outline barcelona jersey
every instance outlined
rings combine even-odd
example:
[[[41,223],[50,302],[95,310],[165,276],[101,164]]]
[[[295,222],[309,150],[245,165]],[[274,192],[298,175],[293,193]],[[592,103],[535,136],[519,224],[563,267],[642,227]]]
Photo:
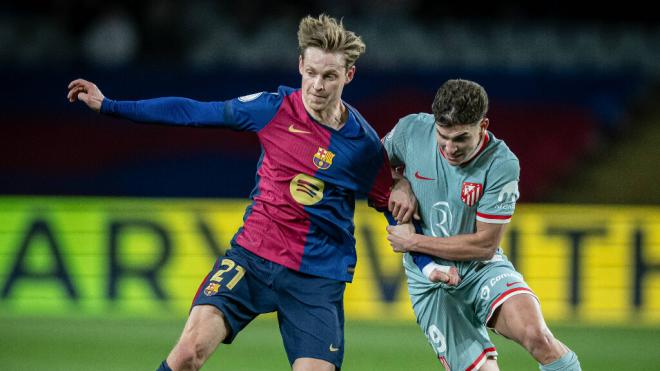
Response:
[[[368,196],[371,205],[381,210],[387,209],[387,200],[392,181],[388,159],[378,135],[355,109],[347,104],[348,120],[340,130],[334,130],[315,121],[304,108],[300,90],[281,86],[277,92],[262,92],[222,102],[199,102],[184,98],[161,98],[132,102],[104,99],[101,112],[137,121],[196,126],[215,126],[256,133],[261,144],[262,153],[257,166],[256,183],[250,197],[252,201],[245,212],[243,224],[231,241],[263,258],[303,273],[351,282],[356,262],[353,216],[356,196]]]

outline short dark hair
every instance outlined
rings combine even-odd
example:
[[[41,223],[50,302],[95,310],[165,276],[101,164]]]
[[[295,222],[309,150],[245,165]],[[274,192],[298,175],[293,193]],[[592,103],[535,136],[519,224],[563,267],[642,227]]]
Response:
[[[446,126],[476,124],[480,122],[485,116],[488,110],[488,97],[484,88],[475,82],[467,80],[457,79],[452,79],[447,81],[438,89],[432,105],[432,111],[436,121],[439,125]]]

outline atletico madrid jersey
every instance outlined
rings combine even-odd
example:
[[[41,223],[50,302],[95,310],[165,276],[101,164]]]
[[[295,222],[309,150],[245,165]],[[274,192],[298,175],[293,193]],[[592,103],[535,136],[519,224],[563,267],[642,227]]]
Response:
[[[519,196],[518,185],[520,168],[518,160],[504,142],[494,137],[489,131],[478,145],[476,152],[467,163],[457,166],[449,165],[437,143],[434,116],[426,113],[404,116],[384,139],[384,144],[393,166],[405,165],[404,175],[410,182],[419,203],[422,229],[426,236],[444,237],[474,233],[477,221],[488,223],[508,223],[514,213],[516,202]],[[436,257],[438,264],[456,265],[462,278],[475,262],[450,262]]]
[[[137,121],[196,126],[213,126],[255,132],[260,140],[262,153],[257,166],[256,185],[251,194],[252,203],[245,212],[243,225],[235,235],[232,241],[261,257],[292,269],[313,275],[351,282],[356,262],[353,216],[356,196],[367,195],[372,206],[385,210],[391,184],[390,166],[383,147],[377,134],[354,108],[347,105],[348,120],[340,130],[334,130],[315,121],[307,112],[302,102],[301,91],[281,86],[277,92],[263,92],[222,102],[199,102],[184,98],[161,98],[132,102],[104,99],[101,112]]]

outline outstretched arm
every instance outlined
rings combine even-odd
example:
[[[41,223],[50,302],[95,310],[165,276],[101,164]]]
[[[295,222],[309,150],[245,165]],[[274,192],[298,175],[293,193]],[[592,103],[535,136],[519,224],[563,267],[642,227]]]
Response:
[[[387,228],[389,234],[387,238],[395,252],[411,252],[422,253],[442,258],[442,259],[459,261],[474,260],[488,260],[492,258],[498,247],[505,230],[506,224],[487,223],[476,221],[476,233],[465,234],[447,237],[438,237],[426,236],[391,226]]]
[[[186,98],[176,97],[168,97],[134,101],[117,101],[106,98],[95,84],[83,79],[76,79],[69,84],[69,91],[67,96],[70,102],[81,101],[94,111],[127,119],[138,122],[157,123],[176,125],[209,126],[215,126],[222,125],[233,126],[225,116],[225,102],[201,102]],[[244,129],[243,125],[236,125],[236,129]]]

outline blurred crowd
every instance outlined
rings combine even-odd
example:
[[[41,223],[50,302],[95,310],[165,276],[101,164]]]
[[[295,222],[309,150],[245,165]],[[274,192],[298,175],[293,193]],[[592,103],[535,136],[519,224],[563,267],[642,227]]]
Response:
[[[31,67],[86,64],[111,68],[135,64],[146,65],[180,65],[201,68],[212,68],[219,65],[239,65],[245,68],[277,68],[295,61],[296,26],[302,15],[325,13],[342,18],[349,28],[362,35],[367,44],[367,52],[361,63],[384,69],[394,69],[412,66],[418,69],[434,69],[447,67],[566,70],[585,69],[603,71],[631,69],[656,76],[660,75],[660,23],[656,14],[633,6],[611,8],[563,8],[535,2],[525,5],[502,2],[485,5],[425,0],[375,0],[255,1],[163,0],[103,2],[98,0],[58,1],[46,2],[28,0],[0,6],[0,65]]]

